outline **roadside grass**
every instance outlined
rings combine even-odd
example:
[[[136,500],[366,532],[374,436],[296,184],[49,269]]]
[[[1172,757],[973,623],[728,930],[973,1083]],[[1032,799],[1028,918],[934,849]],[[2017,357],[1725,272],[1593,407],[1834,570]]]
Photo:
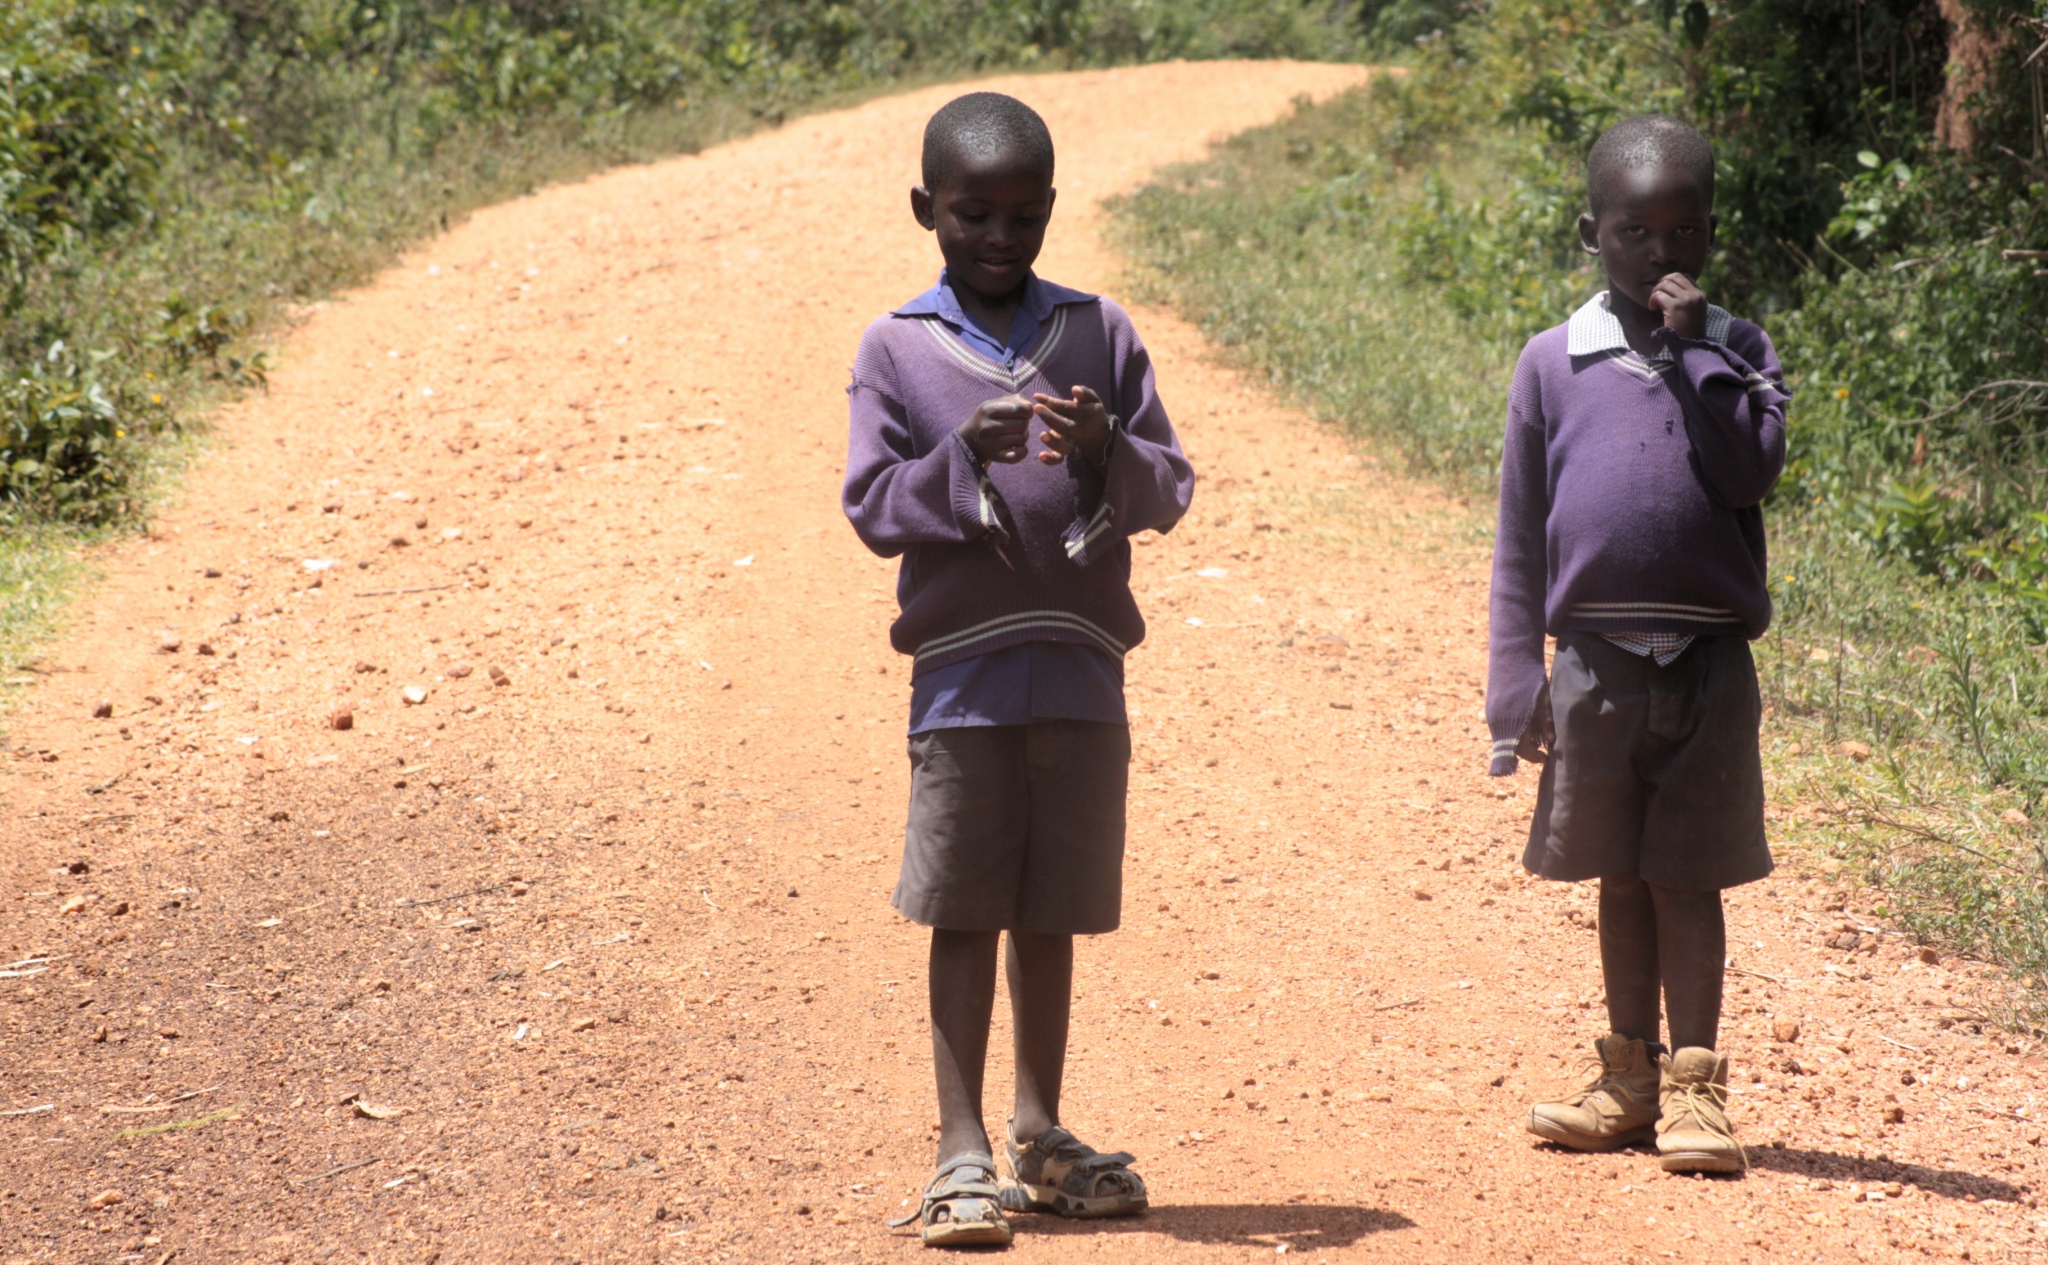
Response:
[[[1561,320],[1601,282],[1569,253],[1577,193],[1518,189],[1518,157],[1530,143],[1502,126],[1422,143],[1408,126],[1399,93],[1368,87],[1224,143],[1208,159],[1169,171],[1113,208],[1137,296],[1176,307],[1248,369],[1353,436],[1361,449],[1394,470],[1491,503],[1508,376],[1526,337]],[[1775,624],[1756,649],[1768,716],[1765,743],[1775,842],[1786,863],[1864,891],[1851,902],[1928,945],[2001,964],[2010,982],[2008,994],[1977,1003],[1996,1022],[2038,1030],[2048,1023],[2048,840],[2037,821],[2048,808],[2048,666],[2043,606],[2009,590],[1924,573],[1859,536],[1844,505],[1782,499],[1770,506]],[[1794,338],[1779,347],[1796,391],[1801,350]]]

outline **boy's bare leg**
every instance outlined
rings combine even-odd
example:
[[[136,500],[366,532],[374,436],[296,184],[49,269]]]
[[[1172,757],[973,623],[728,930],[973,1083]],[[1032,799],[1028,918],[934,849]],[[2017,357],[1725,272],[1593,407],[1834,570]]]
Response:
[[[1656,1043],[1660,1036],[1660,948],[1658,908],[1650,885],[1632,872],[1600,878],[1598,929],[1605,991],[1611,1031],[1629,1039]]]
[[[1009,933],[1006,968],[1013,1013],[1014,1043],[1017,1068],[1012,1133],[1018,1141],[1029,1141],[1059,1123],[1059,1108],[1068,1038],[1072,996],[1073,936],[1014,931]]]
[[[934,1055],[941,1128],[937,1157],[940,1163],[962,1154],[991,1151],[982,1116],[984,1076],[995,988],[995,970],[999,933],[933,929],[928,970]]]
[[[1725,917],[1720,891],[1682,891],[1646,884],[1655,902],[1656,960],[1661,966],[1667,1016],[1673,1050],[1695,1047],[1715,1050],[1722,1004],[1726,955]]]

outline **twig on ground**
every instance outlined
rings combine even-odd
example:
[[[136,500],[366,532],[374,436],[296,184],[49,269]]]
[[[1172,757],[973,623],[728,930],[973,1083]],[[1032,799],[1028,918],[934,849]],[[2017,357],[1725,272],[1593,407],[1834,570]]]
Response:
[[[115,1135],[116,1140],[121,1140],[189,1130],[220,1122],[244,1118],[240,1114],[244,1104],[221,1109],[193,1120],[168,1122],[163,1124],[125,1129]]]
[[[1392,1010],[1414,1005],[1421,1003],[1425,999],[1418,997],[1376,1006],[1372,1008],[1375,1012]]]
[[[35,965],[49,963],[65,955],[36,956],[4,964],[0,969],[6,969],[10,970]]]
[[[2031,1118],[2011,1110],[1996,1108],[1983,1104],[1973,1104],[1974,1109],[1982,1113],[1996,1118],[2009,1119],[2029,1123],[2036,1123]]]
[[[84,788],[87,794],[97,795],[105,792],[123,780],[128,774],[128,770],[124,770],[107,781],[96,785],[91,785]]]
[[[485,894],[506,888],[510,883],[500,883],[443,896],[426,899],[405,898],[398,902],[400,907],[415,907],[449,902],[480,894]]]
[[[56,1104],[52,1103],[23,1109],[0,1111],[0,1117],[10,1117],[25,1116],[53,1110]]]
[[[181,1103],[217,1091],[221,1086],[217,1085],[201,1090],[188,1092],[160,1103],[134,1106],[103,1104],[100,1109],[104,1114],[139,1114],[169,1110]]]
[[[1786,982],[1775,976],[1726,965],[1724,972],[1767,981],[1784,987]]]
[[[721,911],[719,906],[712,901],[708,893],[708,889],[700,889],[700,894],[705,904],[709,906],[715,911]]]
[[[0,970],[0,979],[9,978],[21,978],[30,977],[47,972],[50,968],[46,966],[37,966],[32,969],[20,970]]]
[[[359,591],[353,593],[352,596],[361,597],[407,595],[451,589],[457,587],[454,583],[445,584]]]
[[[302,1186],[332,1177],[345,1172],[365,1167],[379,1162],[377,1156],[338,1166],[317,1175],[296,1179],[288,1178],[288,1183],[295,1186]]]

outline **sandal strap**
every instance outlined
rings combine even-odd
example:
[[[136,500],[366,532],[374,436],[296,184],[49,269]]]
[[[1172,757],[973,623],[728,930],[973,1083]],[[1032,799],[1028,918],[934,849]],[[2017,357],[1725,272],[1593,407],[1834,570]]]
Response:
[[[1075,1161],[1069,1171],[1087,1174],[1127,1167],[1135,1162],[1135,1156],[1127,1152],[1106,1153],[1094,1152]]]
[[[994,1179],[996,1168],[993,1155],[971,1152],[956,1156],[938,1167],[926,1185],[919,1210],[889,1222],[893,1229],[925,1218],[936,1205],[959,1199],[981,1199],[996,1203],[1000,1193]],[[980,1169],[991,1176],[987,1180],[960,1179],[956,1175],[960,1169]]]
[[[1126,1168],[1135,1162],[1135,1156],[1127,1152],[1103,1153],[1084,1143],[1062,1126],[1054,1126],[1020,1147],[1014,1140],[1009,1140],[1008,1149],[1013,1169],[1020,1170],[1025,1159],[1036,1153],[1042,1180],[1050,1184],[1061,1184],[1069,1174],[1078,1173],[1092,1181],[1097,1175]]]

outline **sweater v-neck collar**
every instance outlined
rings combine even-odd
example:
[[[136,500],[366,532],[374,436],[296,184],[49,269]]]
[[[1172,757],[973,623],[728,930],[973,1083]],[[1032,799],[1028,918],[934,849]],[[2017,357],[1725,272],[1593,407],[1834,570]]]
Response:
[[[1097,296],[1045,281],[1032,274],[1027,278],[1025,292],[1001,358],[992,355],[999,343],[964,312],[943,270],[937,285],[895,310],[893,316],[920,318],[926,330],[954,364],[977,377],[1015,393],[1034,378],[1056,350],[1064,334],[1068,306],[1096,301]]]

